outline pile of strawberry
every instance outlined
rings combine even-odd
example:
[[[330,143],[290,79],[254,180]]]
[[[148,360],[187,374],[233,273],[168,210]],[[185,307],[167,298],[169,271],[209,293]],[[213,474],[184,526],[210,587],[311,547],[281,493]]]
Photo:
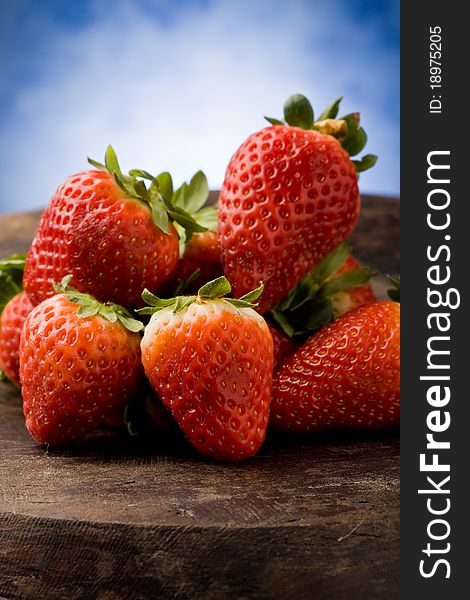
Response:
[[[307,98],[294,94],[284,104],[284,121],[268,119],[271,125],[251,135],[234,154],[228,166],[218,206],[207,206],[208,182],[201,171],[175,191],[169,173],[154,176],[137,168],[124,175],[112,147],[108,147],[104,164],[89,160],[94,168],[66,178],[47,206],[29,252],[0,261],[0,364],[6,377],[21,388],[27,429],[38,442],[57,446],[75,441],[103,425],[115,426],[126,422],[130,430],[143,413],[160,427],[178,427],[198,452],[220,460],[236,461],[255,455],[263,443],[268,426],[302,432],[333,428],[372,428],[396,426],[399,421],[399,302],[377,301],[368,282],[372,274],[351,256],[347,241],[361,212],[357,173],[375,164],[375,155],[353,160],[367,142],[357,112],[337,119],[340,98],[316,119]]]

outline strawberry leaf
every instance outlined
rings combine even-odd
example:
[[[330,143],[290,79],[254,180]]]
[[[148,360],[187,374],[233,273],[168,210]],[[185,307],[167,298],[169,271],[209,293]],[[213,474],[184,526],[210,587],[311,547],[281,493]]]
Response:
[[[361,152],[365,146],[367,142],[367,136],[364,129],[362,127],[358,127],[355,131],[352,132],[348,130],[348,135],[342,144],[343,148],[348,152],[350,156],[354,156]]]
[[[0,260],[0,315],[8,301],[23,290],[22,280],[25,262],[26,258],[26,254],[16,254]]]
[[[89,157],[87,157],[87,160],[89,164],[100,170],[106,171],[106,166],[102,163],[98,162],[94,160]]]
[[[168,299],[163,299],[159,298],[153,294],[146,288],[142,291],[142,300],[147,304],[152,307],[165,308],[163,307],[171,306],[174,302],[174,298]],[[140,312],[145,309],[140,309],[136,312]]]
[[[153,222],[163,233],[168,234],[170,219],[178,223],[186,230],[185,241],[188,241],[193,233],[206,231],[207,227],[199,223],[192,213],[185,208],[187,199],[190,210],[200,208],[207,198],[209,192],[205,175],[200,171],[193,177],[189,187],[186,183],[177,191],[176,200],[181,196],[181,205],[175,200],[172,180],[169,173],[163,172],[156,178],[147,171],[139,169],[132,169],[127,176],[122,173],[116,154],[111,145],[107,147],[104,165],[93,160],[89,159],[90,164],[100,169],[104,169],[110,173],[124,193],[125,197],[139,200],[148,206],[152,213]],[[148,180],[152,183],[148,188],[144,180]]]
[[[117,312],[114,308],[118,306],[117,305],[111,304],[107,305],[103,304],[104,305],[98,306],[98,313],[109,321],[113,323],[116,322],[117,318]]]
[[[254,308],[259,305],[258,304],[246,301],[241,299],[231,298],[226,298],[226,301],[230,303],[232,305],[237,308]]]
[[[136,169],[132,169],[129,171],[129,175],[134,178],[140,177],[141,178],[150,180],[152,182],[156,179],[151,174],[144,170]]]
[[[174,305],[173,313],[176,314],[194,302],[194,297],[192,296],[180,296],[176,298],[175,307]]]
[[[138,314],[147,315],[151,315],[167,307],[173,307],[173,313],[182,311],[191,304],[195,302],[201,303],[206,300],[213,300],[220,299],[229,303],[238,308],[254,308],[256,305],[250,299],[257,299],[260,295],[263,289],[263,285],[239,299],[229,298],[225,296],[231,292],[231,286],[228,280],[222,276],[207,283],[200,288],[197,296],[192,295],[188,296],[177,296],[173,298],[163,299],[157,297],[146,289],[142,292],[142,299],[149,305],[136,311]],[[181,289],[179,285],[177,291]]]
[[[338,275],[337,274],[346,261],[350,254],[349,244],[345,241],[321,260],[311,271],[306,274],[290,292],[270,313],[272,317],[288,336],[303,335],[324,326],[333,319],[333,304],[331,299],[334,294],[367,284],[374,274],[364,267],[357,268]]]
[[[171,198],[171,202],[174,206],[178,206],[183,207],[186,205],[186,196],[188,185],[185,181],[181,186],[174,191]]]
[[[92,303],[94,304],[84,305],[80,306],[77,312],[78,316],[82,317],[83,318],[94,316],[99,313],[99,307],[97,303]]]
[[[118,313],[117,318],[124,327],[131,332],[136,333],[145,328],[142,322],[138,320],[124,314]]]
[[[354,160],[352,161],[355,166],[357,173],[365,171],[369,169],[375,165],[378,159],[377,155],[368,154],[364,156],[360,161]]]
[[[69,275],[64,276],[59,284],[53,281],[52,286],[54,290],[57,294],[61,293],[65,293],[67,291],[72,291],[72,289],[75,293],[77,291],[73,288],[69,288],[69,284],[72,278],[72,274],[67,274]]]
[[[207,179],[205,175],[201,170],[195,173],[187,187],[187,193],[186,193],[184,209],[191,214],[194,214],[202,208],[207,201],[209,194],[209,189]]]
[[[119,175],[123,175],[115,152],[111,145],[108,145],[105,155],[105,165],[108,172],[112,173],[116,173]]]
[[[82,318],[87,319],[100,316],[112,323],[120,322],[125,328],[132,332],[137,332],[144,328],[143,323],[133,318],[131,314],[122,306],[111,302],[105,303],[100,302],[90,294],[80,292],[69,285],[72,275],[67,275],[62,280],[60,284],[53,282],[54,291],[58,294],[62,294],[71,302],[78,305],[77,315]]]
[[[161,195],[167,200],[171,200],[173,195],[173,184],[171,175],[167,172],[163,172],[155,178],[158,185],[158,189]]]
[[[140,180],[136,180],[134,183],[134,189],[137,195],[138,196],[143,199],[149,204],[150,204],[152,200],[144,182],[144,181]]]
[[[308,99],[304,96],[300,94],[293,94],[288,98],[284,104],[284,113],[285,121],[290,125],[300,127],[304,129],[312,129],[314,121],[314,114],[313,109]]]
[[[320,121],[328,119],[335,119],[337,116],[339,109],[340,104],[343,98],[344,97],[339,97],[334,101],[323,111],[318,119]]]
[[[285,121],[270,117],[264,118],[273,125],[283,125],[287,124],[305,129],[314,129],[321,133],[335,137],[351,157],[359,154],[364,148],[367,142],[367,136],[365,131],[360,125],[360,116],[358,112],[348,114],[340,118],[337,117],[342,97],[337,98],[322,112],[318,120],[314,121],[314,112],[311,104],[307,98],[300,94],[294,94],[287,99],[284,105],[284,115]],[[372,167],[378,158],[373,155],[366,155],[361,161],[353,161],[358,173]]]
[[[278,119],[264,116],[265,120],[269,122],[270,124],[275,125],[285,125],[285,123]]]
[[[264,284],[262,281],[259,286],[255,289],[248,293],[240,297],[239,300],[244,301],[251,303],[256,302],[261,296],[264,290]]]
[[[152,219],[154,223],[163,233],[168,234],[169,232],[169,216],[162,202],[158,196],[156,196],[151,198],[150,207],[152,215]]]
[[[163,199],[168,214],[173,220],[181,225],[186,231],[186,232],[191,234],[197,232],[202,232],[207,231],[207,228],[199,224],[191,214],[179,206],[176,206],[167,201],[168,200]]]
[[[344,264],[350,255],[351,253],[351,249],[347,241],[344,241],[335,248],[335,249],[325,256],[308,274],[309,279],[313,280],[320,283],[333,276]]]
[[[331,300],[328,298],[324,298],[318,301],[313,301],[305,306],[305,313],[307,314],[307,318],[305,321],[300,314],[297,328],[297,330],[304,334],[321,328],[325,326],[333,320],[333,306]]]
[[[231,286],[225,275],[218,278],[207,283],[201,287],[198,291],[198,296],[201,298],[207,298],[209,299],[220,298],[230,293],[231,291]]]
[[[294,311],[301,307],[304,303],[315,296],[319,291],[322,285],[336,273],[344,264],[350,254],[350,248],[348,242],[344,241],[336,248],[322,259],[310,272],[306,274],[283,300],[277,306],[278,311]]]
[[[273,319],[286,334],[289,337],[293,337],[296,333],[294,328],[284,314],[280,311],[274,309],[269,313]]]
[[[367,284],[375,274],[365,267],[359,267],[361,268],[354,269],[332,279],[324,284],[322,288],[322,296],[330,296],[339,292],[344,291]]]
[[[127,198],[132,198],[145,200],[144,198],[140,198],[134,186],[132,181],[126,180],[121,174],[116,171],[112,171],[111,173],[117,184],[120,188],[124,191]]]
[[[201,209],[196,213],[195,217],[200,225],[205,227],[209,230],[213,232],[217,232],[218,214],[218,205],[214,204]]]

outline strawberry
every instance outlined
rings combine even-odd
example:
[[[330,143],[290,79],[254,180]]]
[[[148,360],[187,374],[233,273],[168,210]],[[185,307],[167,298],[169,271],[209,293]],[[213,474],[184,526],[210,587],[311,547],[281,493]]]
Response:
[[[322,259],[303,277],[289,294],[284,298],[270,311],[269,315],[288,336],[306,336],[326,325],[332,320],[348,311],[376,300],[371,287],[367,284],[373,275],[367,268],[361,266],[350,254],[350,248],[347,242],[343,242]]]
[[[205,227],[197,224],[193,218],[182,209],[171,205],[159,190],[167,182],[167,172],[155,178],[144,171],[132,170],[128,176],[123,175],[113,149],[108,147],[104,165],[89,160],[99,170],[91,170],[68,177],[55,193],[44,213],[27,258],[24,277],[25,290],[34,306],[53,294],[51,282],[62,277],[64,273],[71,273],[77,289],[91,294],[101,301],[113,301],[128,307],[140,304],[140,295],[145,286],[155,290],[170,276],[178,261],[179,241],[174,222],[178,222],[190,231],[206,231]],[[148,189],[143,179],[152,180]]]
[[[194,234],[186,245],[184,255],[179,261],[174,272],[169,281],[173,283],[172,292],[176,289],[179,282],[184,282],[188,280],[192,274],[198,271],[197,277],[191,282],[192,286],[188,291],[196,291],[195,283],[208,282],[223,275],[223,268],[220,260],[217,233],[212,231]]]
[[[0,261],[0,377],[3,373],[11,382],[20,385],[19,376],[19,352],[20,338],[23,324],[26,317],[33,308],[27,296],[22,290],[21,281],[24,267],[25,255],[20,253]]]
[[[274,125],[250,135],[235,153],[229,163],[221,190],[218,227],[222,261],[226,275],[232,285],[236,297],[242,295],[262,281],[266,287],[258,310],[263,313],[274,307],[319,260],[350,235],[358,218],[360,204],[356,172],[371,167],[377,158],[369,154],[360,161],[352,161],[349,156],[359,153],[367,142],[357,114],[335,120],[341,98],[334,102],[315,123],[311,105],[304,96],[294,94],[284,104],[285,123],[275,119],[267,119]]]
[[[19,353],[21,333],[24,322],[33,307],[25,292],[20,292],[11,299],[5,307],[0,317],[0,366],[7,378],[16,385],[20,386],[19,367]]]
[[[254,310],[252,302],[259,297],[262,287],[239,299],[223,298],[232,289],[224,276],[200,287],[197,296],[183,296],[162,301],[145,290],[142,297],[150,306],[139,311],[144,314],[154,314],[146,327],[142,343],[142,360],[146,374],[154,390],[171,413],[188,440],[200,453],[218,460],[236,461],[254,456],[264,441],[269,414],[273,363],[273,341],[265,320]]]
[[[299,344],[293,339],[289,337],[280,329],[269,321],[267,321],[268,327],[273,338],[274,364],[273,371],[277,372],[294,352],[298,348]]]
[[[140,336],[137,332],[144,326],[132,318],[126,310],[116,304],[101,304],[92,297],[68,287],[69,276],[62,280],[61,286],[55,286],[56,295],[47,299],[34,308],[25,320],[20,347],[20,376],[22,383],[23,405],[27,429],[38,442],[56,445],[66,444],[82,438],[103,423],[115,420],[115,416],[137,389],[142,375],[140,356]]]
[[[271,414],[271,426],[296,431],[314,431],[330,428],[374,428],[395,426],[399,425],[400,407],[400,323],[399,304],[391,301],[380,301],[358,308],[344,315],[308,339],[285,364],[274,378]]]

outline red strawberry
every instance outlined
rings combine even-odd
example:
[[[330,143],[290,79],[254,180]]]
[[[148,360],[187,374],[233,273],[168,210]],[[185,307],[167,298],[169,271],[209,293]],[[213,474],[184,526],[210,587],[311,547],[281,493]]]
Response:
[[[375,157],[367,156],[360,162],[351,161],[350,156],[362,150],[366,139],[363,130],[359,128],[357,115],[350,115],[339,121],[334,121],[339,105],[338,100],[322,114],[319,121],[314,122],[312,106],[304,96],[296,95],[289,98],[283,108],[287,125],[277,120],[269,119],[274,125],[253,134],[238,149],[229,163],[220,195],[218,232],[224,270],[233,287],[235,295],[239,296],[254,288],[261,280],[266,286],[259,308],[262,313],[274,307],[321,258],[334,248],[352,232],[359,214],[359,198],[356,170],[363,170],[375,163]],[[342,139],[342,144],[331,133]]]
[[[194,234],[186,245],[183,257],[178,262],[175,270],[169,279],[160,290],[160,294],[170,293],[172,296],[178,286],[182,282],[186,282],[191,278],[191,285],[186,291],[191,292],[196,291],[200,286],[201,282],[205,283],[223,275],[223,268],[220,261],[220,255],[217,237],[217,233],[210,231]],[[194,278],[190,277],[197,271],[200,273]]]
[[[155,289],[172,274],[178,259],[178,236],[172,221],[179,220],[192,231],[205,231],[184,210],[171,206],[159,191],[158,180],[142,171],[131,171],[130,177],[122,174],[114,152],[110,146],[106,153],[106,166],[90,161],[103,170],[88,171],[68,177],[55,193],[43,215],[27,259],[24,277],[24,287],[33,305],[53,295],[51,283],[67,273],[72,275],[77,289],[93,294],[98,300],[116,302],[128,307],[139,304],[143,287]],[[143,180],[136,177],[151,178],[153,183],[148,190]]]
[[[299,344],[274,325],[267,321],[268,327],[271,333],[273,339],[274,355],[274,372],[278,371],[299,346]]]
[[[67,287],[68,278],[63,278],[62,287],[56,287],[58,294],[36,306],[25,320],[20,347],[20,375],[22,383],[23,405],[27,428],[38,442],[56,445],[72,442],[84,436],[115,416],[137,389],[142,375],[140,359],[140,335],[136,332],[143,327],[140,322],[132,319],[124,308],[111,304],[103,305],[86,294],[81,294]]]
[[[390,301],[383,301],[364,306],[347,313],[311,337],[286,363],[274,378],[271,412],[271,425],[278,428],[300,431],[314,431],[329,428],[375,428],[399,425],[400,405],[400,323],[399,303]]]
[[[344,314],[349,311],[364,305],[372,303],[377,300],[371,286],[368,284],[339,291],[331,295],[331,300],[333,304],[333,312],[335,318]],[[360,263],[354,257],[349,256],[343,266],[337,271],[337,275],[341,275],[361,268]]]
[[[154,313],[146,328],[142,343],[142,361],[148,378],[164,405],[168,408],[190,443],[201,453],[219,460],[237,461],[254,455],[263,443],[269,415],[273,362],[273,341],[265,320],[252,307],[251,300],[256,300],[262,288],[238,300],[223,298],[231,290],[228,281],[222,277],[203,286],[196,296],[179,297],[171,300],[161,300],[145,291],[143,297],[152,307],[139,311],[148,314]]]
[[[21,332],[25,319],[31,311],[33,307],[25,292],[20,292],[11,299],[5,307],[0,317],[0,366],[9,380],[19,386],[20,385],[19,370],[19,353]]]
[[[21,291],[22,287],[21,283],[25,260],[25,254],[17,254],[8,258],[0,260],[0,379],[3,374],[16,385],[20,385],[19,376],[19,349],[22,326],[27,315],[32,310],[32,306],[26,294]]]

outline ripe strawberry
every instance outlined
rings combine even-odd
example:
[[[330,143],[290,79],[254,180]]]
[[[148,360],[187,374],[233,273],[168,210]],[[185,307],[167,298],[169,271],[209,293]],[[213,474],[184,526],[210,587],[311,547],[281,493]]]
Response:
[[[128,307],[140,304],[140,295],[145,286],[155,290],[173,272],[178,259],[178,237],[173,221],[178,221],[191,231],[205,231],[205,227],[197,225],[193,218],[183,210],[170,204],[159,191],[159,178],[154,178],[144,171],[133,170],[128,177],[122,174],[114,151],[108,146],[105,165],[89,161],[100,170],[91,170],[68,177],[55,193],[44,213],[27,258],[24,277],[24,288],[34,306],[53,294],[51,283],[68,273],[72,274],[77,290],[90,293],[102,301],[113,301]],[[148,189],[143,180],[137,177],[151,179],[152,183]]]
[[[267,320],[268,327],[273,338],[274,360],[274,366],[273,371],[276,372],[284,365],[287,360],[295,351],[299,346],[299,344],[270,322]]]
[[[270,422],[273,427],[298,431],[314,431],[329,428],[375,428],[399,425],[400,405],[400,325],[399,304],[391,301],[383,301],[364,306],[347,313],[313,336],[286,362],[274,379]]]
[[[350,156],[361,151],[366,141],[365,132],[358,126],[358,115],[348,115],[341,120],[333,120],[338,111],[340,98],[322,114],[319,121],[314,122],[312,106],[304,96],[294,95],[283,105],[286,124],[275,119],[267,119],[274,125],[251,135],[238,149],[229,163],[221,191],[218,229],[222,260],[225,273],[232,285],[236,296],[242,295],[262,281],[266,287],[258,310],[263,313],[274,307],[319,260],[350,235],[355,225],[359,212],[359,196],[356,171],[371,167],[377,158],[368,155],[359,162],[350,160]]]
[[[218,460],[237,461],[254,455],[263,443],[269,415],[273,362],[273,341],[265,320],[254,310],[251,302],[259,297],[262,287],[238,300],[222,297],[230,292],[230,285],[224,276],[203,286],[196,296],[179,297],[169,300],[160,300],[146,291],[142,297],[152,306],[139,311],[145,314],[154,314],[146,328],[142,342],[142,361],[148,378],[164,405],[168,408],[190,443],[201,453]]]
[[[25,259],[25,254],[17,254],[0,261],[0,379],[3,373],[13,384],[20,385],[19,376],[19,350],[21,331],[25,318],[33,308],[27,296],[22,290],[21,283]]]
[[[20,348],[20,376],[22,383],[23,405],[27,429],[38,442],[59,445],[69,443],[83,437],[105,422],[111,420],[137,390],[142,374],[140,358],[140,336],[137,332],[144,326],[118,305],[100,303],[90,296],[67,287],[69,277],[65,277],[61,286],[56,286],[57,295],[44,301],[33,309],[24,324]]]
[[[11,299],[5,307],[0,317],[0,366],[6,376],[10,381],[19,386],[20,385],[19,368],[19,354],[21,331],[26,318],[33,308],[25,292],[20,292]]]
[[[361,266],[350,254],[350,248],[347,242],[343,242],[317,263],[298,283],[289,294],[278,303],[270,312],[270,316],[289,337],[308,335],[326,325],[332,320],[348,311],[376,300],[371,287],[367,284],[373,275],[367,268]]]
[[[195,284],[205,283],[223,275],[223,268],[220,260],[217,233],[212,231],[194,234],[186,245],[185,251],[183,256],[178,262],[175,270],[169,280],[173,283],[172,292],[176,289],[179,281],[186,282],[194,272],[199,271],[197,278],[192,281],[192,286],[189,291],[196,291],[199,286]]]

